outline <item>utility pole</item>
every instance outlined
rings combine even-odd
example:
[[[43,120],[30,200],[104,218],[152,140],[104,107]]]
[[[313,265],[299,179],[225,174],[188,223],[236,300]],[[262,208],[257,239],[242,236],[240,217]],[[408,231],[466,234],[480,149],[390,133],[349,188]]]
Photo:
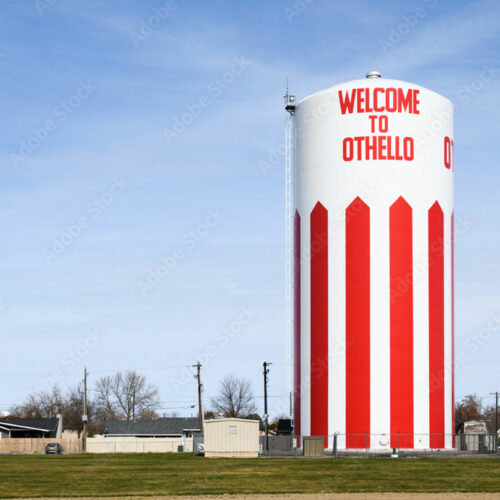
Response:
[[[493,392],[489,394],[495,395],[496,402],[495,406],[496,410],[495,415],[495,431],[496,435],[498,435],[499,425],[499,421],[498,402],[499,392]]]
[[[88,422],[87,387],[87,377],[88,373],[85,366],[84,368],[83,389],[83,414],[82,419],[83,423],[82,438],[82,451],[86,453],[86,444],[88,428]]]
[[[194,378],[196,378],[198,383],[198,398],[199,416],[199,420],[200,432],[202,435],[204,431],[203,428],[203,420],[202,399],[202,395],[201,372],[201,366],[202,366],[199,361],[198,361],[196,365],[191,365],[196,368],[197,368],[197,375],[194,375]]]
[[[135,388],[133,389],[132,398],[132,421],[135,422]]]
[[[267,388],[269,368],[267,367],[272,364],[265,361],[263,364],[264,386],[264,408],[265,430],[265,451],[268,451],[268,411],[267,392]]]

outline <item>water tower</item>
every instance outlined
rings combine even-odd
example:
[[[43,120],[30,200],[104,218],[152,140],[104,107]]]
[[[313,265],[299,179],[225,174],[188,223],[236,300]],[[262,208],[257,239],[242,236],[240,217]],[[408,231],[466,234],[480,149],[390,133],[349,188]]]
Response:
[[[325,435],[325,447],[332,447],[332,435],[339,432],[338,447],[349,449],[380,448],[441,449],[453,447],[454,419],[453,310],[453,104],[437,93],[411,83],[383,78],[376,72],[369,72],[366,78],[336,85],[297,101],[287,95],[287,110],[292,116],[290,179],[294,192],[291,207],[290,242],[293,258],[290,263],[291,286],[290,293],[293,354],[293,408],[295,436]]]

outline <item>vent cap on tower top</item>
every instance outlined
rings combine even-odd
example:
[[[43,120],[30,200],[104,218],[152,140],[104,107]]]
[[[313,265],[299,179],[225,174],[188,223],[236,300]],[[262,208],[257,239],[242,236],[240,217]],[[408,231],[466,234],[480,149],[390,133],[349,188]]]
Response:
[[[381,73],[377,71],[370,71],[366,73],[366,78],[370,79],[377,78],[381,78]]]

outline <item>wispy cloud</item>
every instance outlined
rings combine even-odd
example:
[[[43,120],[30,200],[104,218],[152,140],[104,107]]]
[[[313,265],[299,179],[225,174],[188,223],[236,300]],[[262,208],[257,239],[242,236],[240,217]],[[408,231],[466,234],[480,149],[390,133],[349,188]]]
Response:
[[[0,295],[10,306],[0,316],[14,352],[28,337],[42,349],[47,338],[64,339],[87,322],[97,322],[105,335],[94,354],[96,362],[106,366],[105,349],[113,349],[126,366],[145,366],[145,357],[161,367],[166,353],[176,352],[176,364],[189,363],[197,353],[193,346],[210,344],[210,335],[229,321],[243,300],[257,309],[258,320],[246,329],[227,353],[227,371],[236,370],[260,380],[261,345],[266,345],[271,358],[283,361],[283,221],[282,148],[284,117],[282,97],[286,78],[299,98],[345,80],[363,77],[366,70],[378,69],[386,76],[414,81],[460,102],[460,92],[479,79],[484,64],[499,59],[500,7],[497,1],[361,1],[346,2],[278,0],[274,2],[180,2],[164,16],[156,12],[166,1],[111,0],[107,2],[52,1],[40,16],[34,3],[6,0],[0,4],[0,72],[3,140],[0,149],[1,173],[2,279]],[[467,304],[467,316],[456,322],[459,337],[473,321],[480,324],[486,311],[472,294],[495,301],[500,269],[489,263],[499,243],[494,225],[499,209],[495,204],[498,181],[494,150],[499,134],[495,114],[500,93],[498,80],[492,78],[457,115],[456,193],[457,209],[478,219],[473,232],[457,246],[457,303]],[[224,214],[224,221],[150,294],[137,294],[137,284],[160,259],[174,251],[188,232],[215,206]],[[105,210],[53,264],[47,267],[39,255],[86,211],[88,203],[105,192],[120,175],[131,183],[109,210]],[[57,107],[75,93],[80,82],[89,80],[97,89],[17,166],[8,160]],[[210,95],[210,105],[169,144],[163,134],[197,99]],[[1,400],[18,400],[43,362],[37,353],[26,368],[28,384],[0,388]],[[421,7],[425,13],[386,51],[379,42]],[[210,94],[209,85],[232,76],[228,70],[238,56],[251,64],[229,84],[219,85],[217,95]],[[214,363],[207,374],[206,387],[215,387],[223,371]],[[14,369],[20,360],[3,359],[3,371]],[[133,38],[143,27],[147,35],[136,44]],[[266,176],[260,167],[263,161],[273,166]],[[292,21],[287,20],[285,9],[296,9]],[[169,391],[164,380],[158,380],[163,391]],[[246,351],[245,360],[238,356],[238,349]],[[281,378],[275,378],[278,393]]]

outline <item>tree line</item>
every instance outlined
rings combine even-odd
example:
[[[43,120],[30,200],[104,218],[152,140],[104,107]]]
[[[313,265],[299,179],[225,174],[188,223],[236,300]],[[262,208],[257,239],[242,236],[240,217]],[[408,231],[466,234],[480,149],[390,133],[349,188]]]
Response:
[[[128,370],[99,378],[88,391],[87,409],[90,434],[102,434],[108,420],[153,420],[159,418],[162,405],[160,399],[158,386],[147,381],[145,376],[133,370]],[[10,415],[26,418],[51,418],[61,413],[63,420],[63,425],[66,430],[73,430],[80,434],[83,428],[82,417],[84,413],[83,402],[83,387],[79,384],[63,391],[57,384],[48,389],[29,394],[22,403],[10,409]],[[218,396],[211,399],[209,409],[205,414],[208,419],[219,415],[227,417],[252,418],[259,420],[250,381],[229,374],[222,379]],[[171,415],[176,416],[174,411]]]
[[[103,434],[107,420],[151,420],[159,418],[162,406],[157,385],[149,383],[145,376],[133,370],[128,370],[99,378],[88,392],[88,408],[89,434]],[[22,404],[13,407],[10,411],[12,415],[27,418],[50,418],[62,414],[64,429],[77,431],[80,435],[82,430],[83,400],[83,389],[80,385],[68,388],[65,392],[55,385],[50,389],[29,394]],[[213,418],[217,416],[258,419],[262,428],[262,418],[258,413],[250,381],[233,375],[227,375],[221,380],[217,396],[211,399],[208,409],[204,414],[205,418]],[[462,432],[464,422],[472,420],[486,421],[487,431],[494,434],[496,422],[495,405],[484,405],[481,398],[473,394],[466,396],[455,405],[455,432]],[[275,417],[270,423],[270,429],[276,428],[279,417]],[[176,416],[174,411],[170,416]]]
[[[136,419],[141,420],[158,418],[158,411],[160,407],[159,389],[156,385],[148,383],[145,376],[131,370],[123,372],[118,372],[114,375],[99,378],[88,392],[87,409],[90,433],[103,433],[107,420],[129,420]],[[77,431],[80,435],[83,427],[82,418],[84,413],[83,402],[83,388],[80,384],[63,391],[57,384],[46,390],[42,390],[28,395],[22,404],[13,407],[9,412],[13,415],[26,418],[50,418],[62,414],[64,429]]]

